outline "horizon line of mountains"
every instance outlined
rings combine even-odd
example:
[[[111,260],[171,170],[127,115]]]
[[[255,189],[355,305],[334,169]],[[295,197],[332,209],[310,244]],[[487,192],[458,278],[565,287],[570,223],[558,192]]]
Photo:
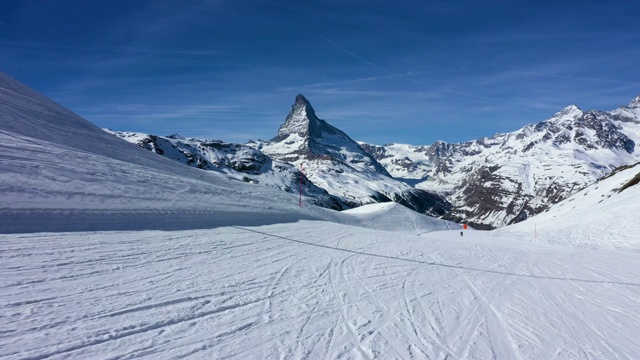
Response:
[[[428,146],[397,144],[375,145],[355,141],[342,131],[319,118],[311,104],[302,94],[298,94],[284,122],[273,139],[253,141],[243,144],[230,143],[218,140],[187,139],[175,134],[167,136],[120,131],[108,131],[128,141],[161,155],[197,168],[225,173],[230,177],[295,193],[302,187],[306,202],[340,211],[369,203],[394,201],[421,213],[471,225],[480,229],[489,229],[519,222],[548,209],[554,204],[605,176],[618,167],[640,162],[640,95],[628,104],[610,112],[595,110],[583,111],[575,105],[566,107],[547,120],[525,126],[516,131],[459,143],[436,142]]]

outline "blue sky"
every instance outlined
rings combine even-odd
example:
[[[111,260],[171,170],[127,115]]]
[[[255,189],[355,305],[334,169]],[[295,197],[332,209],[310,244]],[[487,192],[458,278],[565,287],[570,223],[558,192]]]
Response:
[[[378,144],[391,143],[431,144],[435,140],[458,142],[515,130],[527,124],[545,120],[567,105],[575,104],[584,109],[609,110],[629,103],[640,91],[640,1],[627,1],[336,1],[167,1],[106,1],[28,0],[0,2],[0,70],[25,83],[101,127],[165,135],[174,134],[235,142],[273,138],[299,92],[310,100],[319,116],[356,139]]]

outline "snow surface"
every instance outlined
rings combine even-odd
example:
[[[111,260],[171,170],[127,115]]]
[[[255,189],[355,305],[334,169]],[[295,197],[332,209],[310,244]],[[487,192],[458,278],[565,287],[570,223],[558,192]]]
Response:
[[[632,187],[602,202],[588,221],[624,203],[627,208],[583,231],[598,241],[585,247],[580,243],[562,241],[566,233],[547,232],[544,241],[532,242],[527,231],[500,234],[469,230],[461,238],[459,226],[414,213],[394,204],[380,204],[343,213],[309,206],[298,207],[295,195],[228,179],[226,175],[190,168],[142,149],[103,132],[37,94],[26,91],[8,77],[0,76],[0,291],[0,359],[492,359],[636,359],[640,357],[640,247],[611,247],[618,242],[630,243],[632,239],[610,229],[629,228],[637,220],[637,187]],[[80,127],[87,130],[88,136],[78,137]]]
[[[419,234],[439,230],[461,229],[461,225],[451,222],[425,216],[394,202],[381,203],[364,205],[353,209],[342,211],[342,214],[351,215],[341,222],[373,229],[396,232],[403,231],[414,232]]]
[[[462,239],[457,230],[419,235],[408,232],[391,233],[320,221],[304,221],[292,224],[277,224],[259,227],[228,226],[205,230],[63,233],[0,235],[1,255],[0,357],[10,359],[99,359],[163,358],[260,359],[284,358],[407,359],[636,359],[640,353],[640,281],[638,277],[639,253],[601,249],[565,248],[486,236],[483,232],[468,231]]]
[[[582,247],[601,247],[624,248],[640,252],[640,216],[638,212],[640,205],[640,185],[631,186],[621,191],[620,190],[635,177],[640,179],[640,163],[600,180],[594,184],[571,196],[547,211],[527,220],[493,232],[502,234],[544,242],[576,245]]]

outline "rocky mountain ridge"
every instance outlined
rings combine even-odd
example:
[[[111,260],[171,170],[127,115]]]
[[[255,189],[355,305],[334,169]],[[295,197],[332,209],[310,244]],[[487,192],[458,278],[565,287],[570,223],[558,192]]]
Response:
[[[609,112],[595,110],[583,111],[575,105],[568,106],[547,120],[524,127],[512,133],[504,133],[467,142],[454,144],[439,141],[429,146],[417,146],[401,144],[391,144],[382,146],[360,143],[362,147],[384,165],[389,173],[398,178],[403,178],[418,188],[436,192],[445,196],[453,205],[452,211],[447,215],[448,219],[470,223],[479,228],[493,228],[520,221],[541,212],[580,189],[594,182],[617,167],[635,162],[640,159],[640,151],[637,145],[640,141],[640,96],[627,105]]]

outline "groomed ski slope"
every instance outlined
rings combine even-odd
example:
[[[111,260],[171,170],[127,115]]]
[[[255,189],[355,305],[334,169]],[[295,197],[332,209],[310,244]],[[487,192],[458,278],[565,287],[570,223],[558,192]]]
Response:
[[[18,234],[0,236],[1,263],[0,359],[130,359],[134,358],[289,359],[636,359],[640,353],[640,282],[638,278],[639,253],[613,250],[560,247],[487,236],[482,232],[468,231],[461,240],[458,230],[425,233],[388,232],[319,221],[304,221],[253,227],[233,226],[205,230]]]

